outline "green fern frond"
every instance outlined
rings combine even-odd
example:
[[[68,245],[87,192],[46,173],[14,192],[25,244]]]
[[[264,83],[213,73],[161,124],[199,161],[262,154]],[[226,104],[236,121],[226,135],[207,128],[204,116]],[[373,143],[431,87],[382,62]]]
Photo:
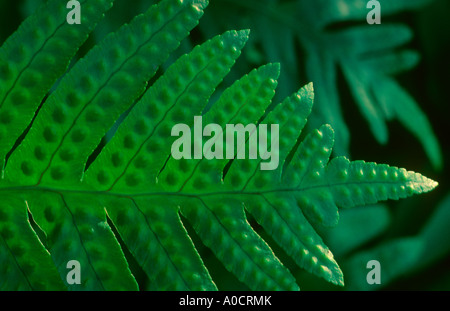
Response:
[[[296,280],[271,247],[249,223],[247,213],[251,215],[300,267],[335,284],[344,285],[344,275],[318,232],[321,228],[335,225],[338,221],[338,208],[347,208],[407,197],[433,190],[437,183],[419,174],[394,167],[330,157],[334,143],[334,132],[330,125],[324,125],[300,139],[300,135],[313,108],[314,90],[310,83],[270,109],[280,71],[279,64],[269,64],[253,70],[224,91],[216,102],[208,109],[210,98],[232,67],[248,39],[249,30],[228,31],[205,42],[179,58],[147,89],[147,84],[170,54],[197,23],[208,2],[200,0],[164,0],[105,38],[65,74],[56,88],[45,100],[19,146],[11,149],[17,137],[1,138],[5,143],[3,159],[10,152],[0,183],[0,289],[132,290],[141,289],[168,290],[217,290],[216,286],[186,227],[188,222],[204,245],[208,246],[229,271],[250,288],[260,290],[298,290]],[[177,123],[193,125],[194,115],[223,128],[228,124],[279,125],[279,139],[268,131],[269,150],[279,161],[273,170],[260,170],[265,161],[249,159],[219,160],[205,158],[176,160],[171,154],[172,138],[171,129]],[[146,289],[138,283],[123,252],[125,247],[150,281]],[[82,268],[81,284],[69,284],[67,280],[67,262],[77,260]],[[37,93],[29,93],[30,102],[24,98],[23,105],[34,113],[42,96],[48,91],[49,83],[45,80]],[[101,140],[120,117],[124,118],[115,133],[87,167],[87,162]],[[22,121],[15,118],[1,125],[7,129],[21,128]],[[20,42],[1,47],[0,53],[17,48]],[[232,150],[236,156],[245,148],[245,141]],[[11,92],[29,92],[13,85]],[[256,132],[250,132],[246,140],[254,139]],[[9,79],[17,79],[20,74],[17,70]],[[99,16],[103,10],[93,9]]]
[[[380,231],[375,227],[382,225],[383,219],[387,216],[386,211],[382,211],[379,206],[374,206],[370,214],[363,217],[371,217],[371,221],[363,221],[357,214],[362,214],[364,210],[351,209],[346,211],[352,211],[347,221],[352,221],[346,224],[341,221],[337,227],[325,232],[326,240],[330,243],[330,247],[338,249],[335,253],[341,260],[343,270],[347,278],[348,284],[347,290],[375,290],[390,286],[394,281],[419,272],[442,259],[450,250],[448,243],[442,243],[439,238],[447,236],[449,231],[447,222],[450,211],[450,198],[448,194],[438,205],[421,230],[416,235],[392,238],[370,247],[348,254],[341,253],[343,240],[354,244],[355,240],[348,237],[358,235],[367,235],[372,229],[367,230],[367,226],[373,227],[375,233]],[[378,259],[383,270],[382,280],[381,284],[369,286],[365,280],[367,273],[367,269],[362,269],[366,263],[374,258]],[[359,245],[348,245],[343,248],[358,250],[357,246],[363,245],[364,241],[359,237],[360,241]],[[372,221],[376,217],[381,223]]]
[[[341,22],[345,20],[364,20],[368,11],[363,9],[366,3],[362,1],[345,1],[337,3],[332,1],[324,1],[328,4],[323,6],[323,22],[317,26],[322,38],[316,42],[304,41],[308,48],[308,54],[313,53],[326,54],[322,57],[330,58],[330,62],[341,68],[348,83],[355,101],[362,115],[366,120],[376,140],[382,144],[387,144],[389,137],[387,122],[397,120],[420,141],[432,165],[437,169],[442,168],[442,156],[440,147],[431,125],[415,100],[393,79],[390,75],[409,69],[417,60],[417,55],[412,56],[401,48],[412,39],[413,34],[410,28],[401,24],[383,23],[374,27],[369,25],[352,27],[337,31],[326,31],[325,27],[335,22]],[[380,1],[382,9],[382,16],[386,17],[399,11],[419,8],[432,1],[396,1],[394,5],[391,1]],[[344,124],[342,132],[346,135],[339,138],[339,142],[344,148],[338,153],[347,154],[349,140],[343,114],[340,110],[336,109],[332,111],[334,118],[329,121],[339,132]],[[332,82],[320,80],[320,75],[313,68],[309,73],[309,78],[315,81],[317,85],[328,85]],[[404,97],[408,95],[408,105],[412,108],[399,110],[398,105],[403,102],[397,97]],[[398,63],[391,67],[392,58],[400,59],[407,64]],[[325,104],[329,95],[319,93],[318,98],[319,104],[323,95]],[[392,86],[389,90],[378,86],[386,83]],[[322,116],[318,116],[318,124],[326,121]],[[371,61],[376,62],[377,67],[369,65]],[[324,89],[324,91],[334,92],[334,89]],[[319,9],[318,3],[313,3]],[[392,68],[387,71],[382,68]]]
[[[366,17],[369,12],[366,0],[352,0],[336,1],[332,0],[310,1],[305,0],[287,1],[257,1],[219,0],[212,5],[210,16],[204,19],[200,27],[205,36],[209,36],[212,28],[219,32],[229,28],[230,21],[237,10],[245,11],[245,18],[240,18],[236,22],[239,27],[247,27],[253,30],[254,38],[251,43],[254,48],[256,57],[248,58],[247,65],[262,62],[280,62],[283,66],[278,94],[286,96],[296,89],[297,81],[314,81],[316,88],[316,104],[309,121],[309,129],[314,129],[325,123],[331,124],[336,131],[336,145],[334,151],[336,155],[349,156],[350,150],[351,134],[337,81],[338,73],[342,71],[358,109],[378,144],[386,144],[389,140],[388,122],[398,120],[420,142],[426,155],[435,169],[442,169],[443,162],[441,148],[431,124],[415,99],[394,79],[393,75],[409,70],[418,63],[418,53],[407,48],[406,44],[410,42],[414,34],[407,25],[390,22],[388,18],[394,14],[410,10],[419,10],[433,0],[401,1],[379,0],[381,8],[381,25],[366,25]],[[300,52],[305,54],[304,62],[300,64],[297,56]],[[246,73],[247,69],[243,64],[239,70]],[[390,85],[385,88],[379,85]]]
[[[374,248],[366,251],[362,251],[350,257],[343,265],[343,270],[349,281],[353,285],[348,287],[348,290],[374,290],[387,285],[397,278],[405,274],[415,266],[419,262],[424,246],[423,240],[418,237],[400,237],[381,244]],[[370,285],[367,281],[367,271],[366,264],[375,257],[383,269],[383,280],[381,284]]]

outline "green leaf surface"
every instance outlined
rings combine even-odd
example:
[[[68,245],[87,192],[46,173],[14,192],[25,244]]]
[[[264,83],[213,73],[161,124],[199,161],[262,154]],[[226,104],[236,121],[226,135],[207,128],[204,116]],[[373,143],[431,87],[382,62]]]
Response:
[[[15,196],[2,194],[2,200],[0,212],[0,250],[0,267],[1,271],[0,286],[0,290],[61,290],[65,288],[63,283],[59,276],[55,266],[49,253],[44,247],[29,223],[27,212],[27,205]]]
[[[194,240],[198,240],[211,249],[217,259],[244,284],[255,290],[297,290],[301,287],[270,244],[261,237],[247,218],[248,213],[300,267],[334,284],[344,285],[342,270],[318,232],[323,228],[337,225],[340,209],[372,204],[389,199],[395,200],[430,191],[436,187],[437,183],[417,173],[386,165],[349,160],[344,157],[330,158],[335,139],[332,127],[326,124],[301,136],[314,104],[313,83],[308,84],[274,106],[272,102],[280,73],[279,63],[264,65],[252,70],[226,89],[212,106],[208,106],[211,97],[231,69],[249,37],[249,30],[228,31],[194,47],[191,52],[180,57],[150,83],[158,69],[197,23],[208,2],[199,0],[164,0],[105,38],[74,65],[44,102],[20,145],[12,149],[0,181],[0,234],[1,289],[135,290],[140,289],[167,290],[217,290],[216,286]],[[171,151],[176,138],[171,132],[177,123],[195,127],[194,116],[202,116],[204,122],[216,124],[215,140],[221,139],[228,151],[231,146],[217,128],[226,129],[227,124],[254,124],[254,129],[268,126],[266,150],[259,150],[260,158],[252,159],[246,146],[261,132],[251,129],[231,152],[233,159],[214,159],[208,150],[202,158],[177,160]],[[81,268],[81,285],[67,282],[67,262],[77,259]],[[130,257],[149,281],[145,289],[137,280]],[[210,139],[190,144],[192,150],[211,144]],[[99,145],[106,132],[113,136],[103,145]],[[7,129],[18,126],[13,119]],[[32,102],[39,102],[35,93]],[[22,232],[20,241],[15,232]]]
[[[0,49],[0,160],[3,171],[5,157],[12,147],[17,139],[30,123],[36,110],[44,97],[58,78],[63,74],[78,49],[87,38],[99,20],[103,17],[103,13],[112,6],[112,0],[89,1],[89,8],[86,1],[81,1],[80,5],[86,5],[86,10],[83,10],[81,24],[75,27],[67,23],[66,18],[67,12],[66,3],[56,0],[52,0],[39,7],[35,13],[28,18],[20,25],[19,29],[4,42]]]
[[[449,236],[450,230],[448,224],[448,220],[450,217],[450,198],[448,194],[438,205],[435,210],[422,229],[419,235],[425,242],[423,253],[423,256],[418,266],[423,267],[432,263],[440,259],[450,251],[449,243],[441,243],[441,238]]]

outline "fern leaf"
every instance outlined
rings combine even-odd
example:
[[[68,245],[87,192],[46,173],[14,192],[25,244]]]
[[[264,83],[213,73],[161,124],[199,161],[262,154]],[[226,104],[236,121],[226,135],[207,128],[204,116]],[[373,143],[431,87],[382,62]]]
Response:
[[[419,237],[424,240],[424,247],[420,261],[416,264],[421,268],[434,262],[440,259],[450,251],[449,243],[443,243],[439,242],[440,238],[449,236],[449,228],[446,220],[449,220],[450,208],[450,196],[447,194],[441,201],[419,234]]]
[[[235,62],[248,39],[249,31],[228,31],[205,42],[179,58],[147,89],[147,84],[158,68],[197,23],[206,5],[205,1],[164,0],[106,38],[95,47],[68,72],[43,104],[21,144],[12,150],[0,183],[0,195],[5,199],[0,206],[0,262],[10,264],[12,269],[0,270],[1,287],[7,289],[128,290],[144,289],[137,282],[122,249],[126,248],[150,281],[147,289],[164,290],[213,290],[217,288],[193,240],[194,231],[202,243],[209,247],[226,268],[251,289],[266,290],[298,290],[299,286],[272,248],[247,220],[247,214],[251,215],[295,261],[297,265],[335,284],[343,285],[343,273],[318,232],[321,228],[336,225],[339,216],[338,209],[370,204],[389,199],[397,199],[433,190],[437,183],[419,174],[397,168],[338,157],[330,160],[335,133],[330,125],[324,125],[300,139],[300,135],[313,108],[314,92],[311,83],[270,109],[280,71],[279,64],[269,64],[255,69],[231,85],[208,110],[208,101]],[[180,123],[195,127],[194,116],[201,116],[223,129],[230,123],[253,123],[259,126],[278,125],[279,138],[271,128],[266,135],[269,144],[258,159],[249,159],[246,144],[258,135],[257,130],[249,130],[248,135],[230,151],[234,159],[214,159],[208,151],[202,158],[177,160],[171,153],[173,126]],[[123,118],[117,130],[87,168],[86,162],[101,140],[119,118]],[[67,262],[78,260],[82,270],[81,285],[67,280]],[[266,164],[269,154],[274,160],[270,170],[261,170]],[[192,144],[192,149],[205,147],[206,142]],[[14,233],[24,231],[24,238],[19,241]],[[224,139],[217,129],[215,139]]]
[[[122,124],[110,145],[114,152],[107,146],[100,156],[99,161],[89,169],[86,178],[86,182],[98,183],[106,189],[117,189],[123,193],[131,190],[136,192],[136,188],[145,191],[150,186],[155,186],[160,172],[170,154],[171,144],[171,127],[179,123],[192,124],[193,116],[201,113],[214,89],[220,82],[239,55],[247,36],[247,31],[237,32],[233,31],[215,38],[193,50],[190,54],[180,58],[155,84],[143,97],[129,116]],[[169,186],[178,181],[172,176],[165,178],[165,184]],[[122,152],[117,153],[118,144],[124,147]],[[107,176],[117,175],[114,179]],[[101,184],[104,180],[105,186]],[[165,153],[160,152],[165,149]]]
[[[188,202],[183,205],[182,212],[191,222],[194,228],[204,244],[208,246],[224,264],[227,269],[232,272],[244,283],[254,290],[297,290],[298,286],[289,271],[284,267],[264,240],[250,226],[246,219],[243,207],[241,202],[221,196],[220,200],[216,197],[201,199],[201,206],[197,202],[193,204]]]
[[[26,204],[16,196],[7,194],[2,194],[2,201],[0,211],[0,263],[1,271],[0,290],[63,290],[65,287],[48,252],[40,242],[36,234],[29,223]]]
[[[277,83],[276,80],[279,75],[279,65],[275,64],[270,64],[254,70],[234,83],[232,86],[225,90],[220,98],[204,116],[205,123],[223,124],[243,124],[256,123],[261,116],[261,112],[269,105],[274,94]],[[195,191],[200,188],[207,190],[208,186],[214,184],[221,183],[224,173],[224,167],[230,162],[226,159],[218,159],[214,162],[206,160],[206,154],[204,159],[187,161],[182,159],[179,161],[170,161],[166,164],[168,169],[162,172],[162,176],[166,176],[167,172],[171,170],[176,170],[180,171],[180,180],[184,182],[173,190],[191,191]],[[191,165],[191,169],[183,169],[187,165]],[[196,172],[202,172],[202,175],[195,175]],[[216,135],[223,133],[219,131]]]
[[[305,5],[311,5],[316,9],[315,11],[318,16],[315,20],[318,25],[322,27],[335,22],[350,20],[360,20],[366,18],[367,12],[365,9],[367,5],[367,1],[363,0],[346,0],[342,1],[324,0]],[[411,0],[413,1],[403,0],[395,1],[379,0],[384,15],[391,15],[402,11],[418,9],[430,3],[433,0]]]
[[[411,132],[422,144],[428,157],[436,166],[443,161],[440,155],[440,147],[439,142],[434,138],[434,131],[425,114],[417,105],[414,99],[403,89],[391,79],[386,78],[381,82],[376,85],[378,86],[370,86],[374,88],[378,87],[381,90],[385,91],[374,94],[383,106],[390,110],[390,118],[397,118],[401,124]],[[389,92],[390,96],[384,96],[381,94],[388,94],[384,92]]]
[[[374,247],[362,250],[342,260],[343,271],[352,285],[347,288],[350,290],[374,290],[391,285],[397,278],[406,277],[422,270],[429,265],[438,261],[450,250],[446,243],[439,242],[440,237],[448,235],[448,227],[446,222],[449,211],[449,200],[448,196],[440,202],[428,221],[425,224],[420,232],[414,236],[396,238],[382,242]],[[333,229],[327,234],[328,240],[332,244],[339,241],[332,242],[336,237],[331,235],[338,234],[345,234],[350,238],[339,240],[352,243],[357,242],[360,238],[359,234],[365,235],[367,233],[366,229],[355,232],[349,227],[345,228],[342,220],[338,227]],[[376,260],[380,263],[381,273],[381,284],[368,286],[367,282],[364,282],[368,270],[359,269],[370,260]],[[369,225],[375,228],[378,225],[373,222],[374,217],[371,217],[372,221],[365,221],[359,224],[359,226]],[[352,211],[361,214],[363,210],[352,209],[347,211]],[[375,208],[369,213],[375,216]],[[358,224],[353,228],[358,229]],[[365,215],[365,218],[370,215]]]
[[[166,1],[157,6],[152,7],[149,11],[107,38],[74,66],[68,74],[64,77],[56,91],[47,99],[24,142],[16,151],[9,161],[8,169],[19,167],[23,175],[11,177],[10,170],[6,170],[6,179],[21,180],[29,184],[46,184],[65,183],[67,187],[79,183],[84,169],[84,163],[100,139],[118,116],[122,112],[145,90],[146,81],[155,73],[157,68],[180,41],[197,22],[205,3],[200,1],[184,4],[174,1]],[[70,256],[65,241],[68,237],[60,234],[60,227],[45,227],[48,233],[57,237],[50,245],[54,259],[60,268],[61,275],[67,272],[58,254],[62,251],[71,259],[79,258],[79,262],[90,269],[83,281],[83,289],[136,289],[136,283],[126,268],[126,262],[118,244],[106,222],[105,212],[100,205],[91,211],[98,210],[94,219],[77,219],[74,213],[79,207],[79,203],[72,201],[70,196],[56,194],[36,200],[29,198],[31,212],[41,216],[40,206],[42,201],[59,202],[53,207],[49,207],[49,213],[62,214],[57,222],[69,222],[70,231],[69,240],[80,241]],[[89,239],[94,231],[108,248],[98,259],[100,251],[85,246],[85,239]],[[113,258],[118,258],[112,265],[115,269],[109,269],[105,264],[103,254],[109,254]],[[31,148],[35,157],[34,162],[29,160],[28,153]],[[100,117],[106,123],[95,126]],[[49,126],[47,118],[51,118],[55,124]],[[117,267],[121,272],[111,277]],[[44,217],[36,217],[42,222],[48,220]],[[156,21],[149,28],[148,20]],[[78,230],[78,221],[85,230]],[[87,133],[89,127],[98,130]],[[151,61],[142,58],[150,56]],[[77,141],[78,147],[73,146]]]
[[[137,284],[130,272],[117,240],[107,222],[105,211],[101,200],[97,200],[88,195],[83,197],[74,196],[57,193],[38,193],[27,196],[29,207],[33,217],[46,234],[48,249],[61,276],[67,275],[68,271],[66,266],[69,260],[77,260],[82,268],[81,280],[81,288],[85,290],[137,290]],[[65,282],[69,290],[76,290],[80,288],[79,284],[69,284]]]
[[[146,274],[150,281],[149,290],[218,290],[215,285],[194,246],[180,218],[176,201],[167,196],[161,196],[141,197],[133,199],[125,198],[109,198],[107,202],[108,208],[108,215],[118,229],[128,248]],[[164,205],[170,205],[164,209],[160,207]]]
[[[313,45],[307,45],[308,51],[306,66],[307,74],[313,82],[317,85],[321,86],[315,90],[315,99],[316,113],[311,114],[309,121],[310,127],[315,128],[321,126],[324,120],[328,120],[327,122],[337,129],[336,138],[338,142],[335,147],[334,152],[339,155],[344,155],[348,153],[350,142],[350,134],[349,129],[344,119],[343,113],[339,104],[338,90],[336,85],[337,81],[337,72],[335,60],[326,52],[321,52]]]
[[[373,249],[357,253],[347,260],[343,269],[352,286],[348,286],[348,290],[373,290],[378,289],[388,284],[399,277],[404,275],[419,262],[424,245],[424,241],[418,237],[406,237],[395,239],[382,244]],[[367,281],[367,263],[374,259],[378,261],[382,270],[382,280],[381,284],[369,284]]]
[[[378,69],[382,74],[392,75],[407,71],[415,67],[418,63],[420,59],[419,53],[413,50],[404,49],[403,51],[384,53],[377,56],[373,56],[370,58],[362,59],[363,65],[373,69]],[[381,91],[377,93],[388,94]]]
[[[107,37],[74,66],[61,82],[59,87],[45,102],[26,139],[31,141],[24,143],[10,159],[9,170],[22,171],[21,177],[30,180],[30,184],[56,184],[66,179],[74,181],[81,179],[84,171],[84,164],[116,119],[144,92],[147,82],[155,73],[158,67],[196,24],[202,13],[202,2],[195,2],[190,5],[166,1],[149,9],[147,13],[136,17],[130,25],[124,25],[117,33],[113,33]],[[30,149],[38,161],[32,166],[28,157]],[[48,124],[49,117],[53,120],[53,124]]]
[[[384,23],[378,27],[360,26],[353,27],[339,31],[324,33],[327,42],[333,45],[336,52],[334,57],[338,59],[338,65],[342,68],[355,100],[359,107],[362,114],[367,121],[374,136],[379,143],[384,144],[388,143],[388,136],[387,121],[395,119],[400,121],[421,143],[425,152],[435,169],[442,169],[442,155],[440,147],[431,125],[415,100],[388,75],[382,73],[382,69],[387,67],[388,63],[381,64],[377,53],[382,55],[387,51],[393,51],[411,40],[413,34],[410,28],[400,24],[392,24]],[[336,10],[341,16],[335,20],[356,19],[363,19],[366,12],[358,7],[363,3],[353,3],[344,0]],[[404,10],[419,8],[429,1],[400,1],[393,3],[386,1],[380,1],[383,8],[383,15],[389,15]],[[376,86],[387,83],[395,90],[394,94],[402,93],[402,97],[389,102],[378,97],[392,97],[392,90],[383,89]],[[406,100],[410,113],[404,110],[395,112],[397,103]],[[379,67],[367,67],[363,60],[377,58]],[[323,17],[328,18],[334,14],[327,10],[337,5],[330,2]],[[345,52],[341,54],[335,46],[341,46]],[[419,128],[412,128],[411,123],[420,124]],[[391,60],[388,58],[382,59],[387,62]],[[396,74],[397,70],[391,70]],[[349,58],[348,55],[355,55]],[[335,127],[339,131],[340,127]]]
[[[66,19],[67,11],[65,3],[57,0],[53,0],[40,7],[36,12],[23,22],[17,31],[7,39],[0,49],[0,161],[3,169],[5,157],[16,141],[31,121],[37,108],[54,83],[65,71],[76,51],[86,39],[106,10],[110,8],[113,0],[90,1],[88,10],[87,1],[82,1],[80,5],[87,5],[83,12],[81,24],[75,27],[67,23]]]
[[[418,62],[417,53],[411,54],[405,45],[410,42],[414,33],[407,25],[389,22],[386,17],[408,10],[419,10],[433,0],[399,1],[379,0],[382,11],[382,23],[378,25],[367,25],[366,18],[369,11],[368,2],[363,0],[350,0],[290,1],[286,2],[222,0],[217,2],[211,9],[214,15],[215,28],[228,29],[230,17],[237,9],[245,11],[245,26],[256,30],[254,45],[263,47],[258,58],[267,61],[279,61],[284,67],[288,67],[281,75],[278,95],[286,96],[295,90],[293,81],[314,81],[316,88],[316,106],[310,118],[309,129],[314,129],[325,123],[330,124],[336,131],[336,145],[334,151],[337,156],[350,156],[351,134],[347,123],[345,110],[338,85],[338,73],[341,68],[360,113],[367,123],[376,141],[381,144],[387,144],[389,140],[389,131],[388,122],[398,120],[421,144],[426,155],[436,170],[442,169],[443,162],[441,147],[432,126],[416,101],[408,94],[392,76],[411,68]],[[407,93],[409,110],[415,113],[395,113],[396,107],[395,102],[379,99],[391,96],[388,90],[375,86],[383,83],[394,84],[398,92]],[[303,64],[298,64],[289,56],[305,53],[305,60]],[[211,22],[201,28],[207,35]],[[415,130],[410,126],[415,123],[421,124],[420,129]],[[299,74],[306,67],[303,77]],[[248,68],[241,71],[248,72]]]

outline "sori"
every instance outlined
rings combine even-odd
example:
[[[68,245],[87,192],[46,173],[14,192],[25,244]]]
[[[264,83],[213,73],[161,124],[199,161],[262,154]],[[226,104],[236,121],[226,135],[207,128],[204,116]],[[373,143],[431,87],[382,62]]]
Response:
[[[245,126],[242,124],[226,124],[225,131],[225,143],[224,140],[224,131],[220,125],[212,123],[207,125],[203,128],[202,116],[194,116],[193,135],[190,127],[186,124],[181,123],[174,125],[171,132],[171,136],[180,137],[174,141],[171,148],[171,154],[174,159],[202,159],[203,157],[208,160],[217,159],[246,159],[247,154],[249,159],[259,159],[268,161],[261,161],[260,166],[260,170],[273,170],[277,169],[279,162],[279,124],[271,124],[271,128],[269,133],[267,124],[249,124]],[[270,150],[268,150],[268,134],[270,135]],[[204,144],[203,137],[210,137]],[[248,141],[248,153],[246,146]]]

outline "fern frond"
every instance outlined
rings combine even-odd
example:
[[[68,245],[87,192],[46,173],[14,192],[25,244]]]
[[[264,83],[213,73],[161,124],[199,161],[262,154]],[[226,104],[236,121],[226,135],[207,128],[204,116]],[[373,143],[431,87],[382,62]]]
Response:
[[[361,20],[365,19],[368,11],[365,9],[367,5],[367,1],[363,0],[346,0],[342,1],[324,0],[320,0],[310,4],[305,2],[306,7],[312,5],[316,10],[312,12],[317,12],[314,19],[318,27],[324,27],[327,25],[337,22],[352,20]],[[406,0],[392,1],[382,0],[378,0],[380,3],[383,11],[383,15],[389,15],[408,10],[417,10],[432,2],[434,0],[414,0],[410,1]]]
[[[106,38],[75,64],[45,101],[20,145],[11,153],[0,182],[0,194],[4,199],[0,206],[0,263],[6,263],[13,268],[0,270],[1,289],[135,290],[140,289],[169,290],[213,290],[217,288],[193,240],[194,233],[236,277],[253,290],[299,290],[294,277],[277,256],[270,245],[246,219],[250,214],[300,267],[335,284],[343,285],[343,273],[318,232],[321,228],[336,225],[339,216],[338,209],[375,203],[382,200],[403,198],[433,190],[437,183],[419,174],[394,167],[330,157],[334,143],[334,130],[326,124],[301,139],[300,135],[313,108],[314,94],[312,83],[307,85],[270,109],[280,71],[279,64],[269,64],[253,70],[226,89],[212,106],[208,106],[211,96],[231,69],[248,39],[249,31],[228,31],[205,42],[179,58],[148,88],[147,83],[170,54],[197,23],[207,3],[200,0],[164,0]],[[269,144],[259,160],[236,156],[246,152],[246,142],[255,138],[258,131],[249,131],[247,138],[233,149],[234,159],[214,159],[208,151],[202,158],[177,160],[171,153],[173,125],[181,123],[192,127],[194,116],[199,116],[223,129],[229,124],[279,125],[279,137],[271,130],[266,134]],[[147,289],[137,282],[124,253],[131,255],[150,282]],[[82,268],[81,285],[67,281],[67,262],[77,260]],[[102,138],[122,118],[117,130],[87,168],[86,163]],[[269,170],[261,170],[270,154],[278,162]],[[206,141],[190,146],[204,149]],[[23,239],[18,239],[15,232],[23,232]],[[225,139],[216,130],[215,139]]]
[[[323,231],[324,238],[328,243],[340,260],[348,285],[347,290],[376,290],[388,287],[395,281],[422,272],[424,268],[439,261],[450,250],[447,244],[440,241],[441,237],[448,235],[447,219],[450,210],[449,197],[447,196],[440,202],[431,216],[426,222],[420,232],[412,236],[393,237],[371,246],[369,242],[384,229],[390,220],[389,213],[386,208],[379,205],[342,211],[339,225],[335,228],[328,229]],[[364,269],[369,260],[376,260],[380,263],[381,275],[381,283],[368,285],[366,279],[369,269]],[[376,223],[372,219],[377,219]]]
[[[418,237],[402,237],[383,243],[372,249],[366,251],[362,251],[349,258],[343,266],[343,270],[352,285],[347,290],[374,290],[382,287],[388,284],[397,278],[405,274],[419,262],[424,245],[423,240]],[[372,285],[367,282],[367,263],[375,257],[383,270],[383,279],[381,284],[374,284]]]
[[[378,143],[386,145],[389,140],[388,122],[398,120],[412,134],[418,139],[435,170],[441,169],[443,161],[441,148],[432,126],[417,102],[400,85],[392,76],[398,73],[411,69],[418,61],[417,52],[411,52],[405,45],[411,41],[413,34],[411,28],[403,24],[388,22],[385,18],[397,13],[409,10],[419,10],[433,0],[401,1],[379,1],[382,13],[382,23],[378,25],[366,25],[366,17],[369,12],[367,1],[359,0],[335,1],[331,0],[311,1],[298,0],[290,2],[221,0],[213,4],[210,12],[215,17],[200,24],[202,32],[207,35],[213,26],[217,29],[228,29],[230,20],[225,16],[232,16],[236,10],[243,10],[247,18],[236,21],[254,30],[253,45],[260,46],[257,64],[262,61],[279,62],[286,68],[280,77],[279,95],[286,96],[295,90],[296,81],[314,81],[316,88],[316,106],[310,118],[309,129],[314,129],[325,123],[331,124],[336,131],[336,145],[334,151],[336,155],[349,156],[351,137],[346,118],[337,82],[338,72],[342,69],[344,76],[361,115],[368,124],[371,132]],[[376,86],[385,83],[395,85],[395,96],[402,97],[406,93],[409,112],[396,110],[396,103],[383,99],[392,95],[391,91]],[[306,54],[304,64],[299,64],[295,56],[300,53]],[[414,130],[410,124],[414,123],[418,125]],[[254,64],[255,60],[249,59],[247,63]],[[248,68],[240,68],[241,72],[246,72]],[[302,76],[303,68],[307,68]]]
[[[343,71],[359,109],[368,123],[372,133],[379,143],[386,144],[389,138],[387,125],[388,121],[397,120],[420,141],[425,152],[435,169],[442,169],[442,155],[438,141],[430,123],[418,104],[390,75],[409,68],[416,60],[408,61],[408,65],[396,65],[388,72],[381,70],[392,64],[392,57],[383,57],[387,54],[401,59],[406,56],[402,50],[396,51],[412,39],[413,34],[410,28],[401,24],[383,23],[377,27],[363,26],[357,26],[333,32],[322,30],[326,25],[338,21],[357,19],[364,19],[367,11],[361,9],[362,1],[355,3],[348,1],[340,2],[340,7],[336,7],[336,3],[329,2],[323,19],[332,18],[334,14],[336,19],[330,20],[320,26],[324,38],[320,42],[307,44],[314,44],[328,51],[324,46],[333,46],[332,53],[326,52]],[[395,2],[381,1],[384,16],[410,9],[416,9],[432,1],[420,1],[404,1]],[[401,93],[411,109],[394,112],[400,99],[393,101],[380,100],[379,96],[392,98],[392,95]],[[337,113],[338,123],[328,121],[339,131],[344,119]],[[378,67],[367,66],[366,60],[376,59]],[[395,90],[389,90],[377,87],[385,83],[392,85]],[[338,141],[343,143],[344,148],[348,146],[348,140],[344,137],[339,137]],[[336,8],[335,14],[330,12],[330,8]],[[416,128],[412,128],[411,123],[416,123]],[[327,122],[326,119],[321,119],[320,123]],[[340,154],[348,154],[347,150]]]

